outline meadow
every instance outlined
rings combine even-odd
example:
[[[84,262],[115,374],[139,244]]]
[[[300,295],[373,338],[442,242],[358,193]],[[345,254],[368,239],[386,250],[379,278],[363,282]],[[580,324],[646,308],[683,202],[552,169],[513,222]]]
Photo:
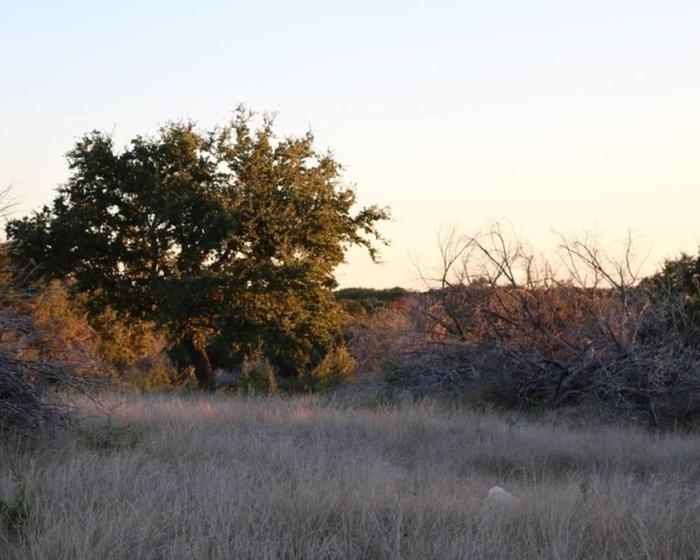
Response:
[[[341,397],[315,396],[242,398],[222,395],[119,395],[106,395],[98,405],[86,399],[77,402],[82,418],[79,426],[42,436],[31,445],[3,443],[0,449],[0,556],[3,560],[232,558],[495,559],[680,559],[700,557],[700,435],[676,432],[656,433],[632,427],[566,421],[564,415],[536,418],[427,401],[394,403],[378,397],[361,406]],[[488,490],[497,484],[515,497],[510,500],[489,499]]]

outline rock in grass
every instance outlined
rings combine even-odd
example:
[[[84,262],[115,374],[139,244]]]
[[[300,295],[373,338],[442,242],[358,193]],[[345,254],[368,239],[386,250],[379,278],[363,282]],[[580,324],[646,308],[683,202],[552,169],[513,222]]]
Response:
[[[489,489],[486,501],[493,504],[512,505],[516,504],[518,500],[514,495],[508,492],[499,486],[494,486]]]

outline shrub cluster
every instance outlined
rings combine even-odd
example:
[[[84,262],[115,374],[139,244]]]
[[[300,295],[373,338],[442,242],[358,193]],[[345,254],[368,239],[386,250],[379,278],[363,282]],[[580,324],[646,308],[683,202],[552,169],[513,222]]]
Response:
[[[655,426],[697,425],[700,421],[700,344],[690,333],[698,332],[688,305],[673,291],[658,290],[658,282],[640,282],[633,271],[629,246],[622,261],[608,260],[588,242],[562,243],[566,274],[555,275],[548,263],[538,262],[520,243],[509,241],[497,228],[484,237],[453,238],[442,245],[443,264],[435,288],[413,297],[410,303],[384,311],[355,329],[351,341],[354,355],[372,360],[390,384],[420,394],[460,395],[501,406],[555,408],[590,404],[608,414],[647,422]]]
[[[85,390],[88,383],[74,375],[74,371],[69,365],[69,354],[60,339],[53,339],[41,328],[41,321],[33,314],[31,299],[13,285],[7,268],[1,267],[0,272],[0,435],[28,435],[41,428],[52,427],[64,424],[68,419],[68,409],[57,393],[57,389]],[[81,355],[83,349],[78,348],[76,354]]]

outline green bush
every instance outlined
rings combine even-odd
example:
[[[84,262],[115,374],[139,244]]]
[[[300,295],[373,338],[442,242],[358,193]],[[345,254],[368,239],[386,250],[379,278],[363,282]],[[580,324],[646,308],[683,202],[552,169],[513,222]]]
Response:
[[[346,383],[350,381],[356,366],[356,361],[345,346],[338,346],[333,348],[326,354],[322,360],[313,370],[311,375],[315,389],[329,389]]]
[[[270,362],[264,354],[261,349],[257,349],[249,355],[245,357],[241,366],[241,377],[236,386],[237,389],[248,394],[275,394],[278,388],[275,368]]]
[[[373,396],[373,398],[369,401],[368,406],[370,408],[385,408],[393,406],[397,404],[396,398],[393,392],[389,389],[383,389]]]
[[[76,430],[79,437],[87,447],[93,450],[103,452],[109,452],[126,450],[135,448],[141,440],[143,433],[141,429],[132,424],[113,425],[110,417],[104,425],[91,428],[78,427]]]
[[[31,520],[32,506],[26,490],[26,483],[18,477],[15,477],[17,485],[14,494],[11,498],[7,498],[0,496],[0,525],[5,533],[12,539],[20,539],[26,534]]]
[[[99,334],[100,338],[100,353],[109,364],[118,369],[124,370],[145,357],[153,356],[162,353],[166,345],[163,335],[157,331],[153,323],[146,321],[131,319],[127,320],[110,308],[106,308],[89,320]]]
[[[172,365],[159,361],[151,364],[151,367],[147,369],[145,373],[139,380],[138,386],[141,391],[169,391],[175,389],[175,382],[172,375]]]

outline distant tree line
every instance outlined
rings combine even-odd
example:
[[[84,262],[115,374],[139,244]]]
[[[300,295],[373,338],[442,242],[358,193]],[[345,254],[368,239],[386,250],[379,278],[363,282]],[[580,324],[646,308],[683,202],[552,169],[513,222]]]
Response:
[[[381,308],[391,304],[414,293],[404,288],[398,287],[383,289],[364,288],[356,287],[336,290],[335,293],[336,298],[351,315],[356,316],[366,314],[370,314]]]

